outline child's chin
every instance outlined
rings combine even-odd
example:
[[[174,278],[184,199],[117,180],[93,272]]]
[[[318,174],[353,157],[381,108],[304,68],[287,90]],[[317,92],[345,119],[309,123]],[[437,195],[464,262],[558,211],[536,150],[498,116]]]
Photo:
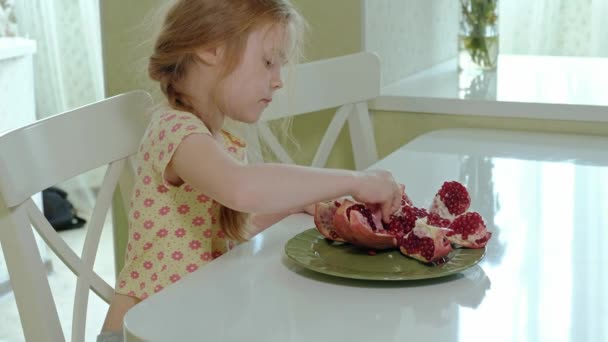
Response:
[[[247,115],[243,115],[240,121],[244,123],[251,124],[253,124],[259,121],[260,118],[262,113],[248,113]]]

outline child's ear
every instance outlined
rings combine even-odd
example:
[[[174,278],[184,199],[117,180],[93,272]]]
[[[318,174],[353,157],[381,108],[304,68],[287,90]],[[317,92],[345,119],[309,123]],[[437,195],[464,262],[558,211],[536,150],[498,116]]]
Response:
[[[196,48],[195,52],[202,62],[208,65],[213,66],[219,64],[223,54],[223,47],[219,46],[213,47],[206,47]]]

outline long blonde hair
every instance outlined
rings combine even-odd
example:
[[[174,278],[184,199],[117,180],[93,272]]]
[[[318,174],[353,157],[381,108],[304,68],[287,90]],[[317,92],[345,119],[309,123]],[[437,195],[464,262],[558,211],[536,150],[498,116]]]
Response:
[[[249,34],[256,29],[267,24],[283,25],[288,32],[290,47],[288,54],[292,62],[299,56],[301,41],[305,23],[302,17],[288,0],[177,0],[170,8],[155,42],[154,49],[148,63],[148,73],[150,78],[159,82],[162,91],[172,107],[179,110],[192,111],[184,97],[177,89],[177,83],[184,78],[189,66],[197,60],[195,49],[221,46],[225,47],[222,77],[228,76],[240,63]],[[249,215],[221,205],[220,209],[219,222],[228,237],[240,241],[246,240],[250,237],[246,227],[249,222]]]

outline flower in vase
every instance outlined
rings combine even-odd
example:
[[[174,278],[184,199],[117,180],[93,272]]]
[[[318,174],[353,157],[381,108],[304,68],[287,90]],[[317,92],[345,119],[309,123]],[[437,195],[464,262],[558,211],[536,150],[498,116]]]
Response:
[[[495,68],[498,51],[498,0],[460,0],[461,15],[460,26],[460,48],[465,51],[472,62],[478,67],[484,69],[491,69]]]

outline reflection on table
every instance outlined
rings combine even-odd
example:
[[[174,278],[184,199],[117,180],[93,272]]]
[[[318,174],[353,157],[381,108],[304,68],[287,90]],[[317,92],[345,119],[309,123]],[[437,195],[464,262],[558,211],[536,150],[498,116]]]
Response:
[[[385,341],[608,341],[608,297],[603,293],[608,286],[608,252],[601,246],[606,239],[608,192],[608,139],[480,130],[447,130],[433,132],[420,137],[382,160],[374,166],[392,170],[416,205],[428,208],[437,189],[447,180],[457,180],[468,186],[472,199],[471,210],[481,213],[494,236],[487,247],[486,257],[476,266],[456,275],[428,280],[393,282],[355,280],[324,275],[297,266],[284,255],[284,244],[297,233],[313,227],[312,218],[306,215],[291,216],[212,263],[133,308],[125,319],[128,340],[164,340],[277,341],[360,341],[381,339]]]

